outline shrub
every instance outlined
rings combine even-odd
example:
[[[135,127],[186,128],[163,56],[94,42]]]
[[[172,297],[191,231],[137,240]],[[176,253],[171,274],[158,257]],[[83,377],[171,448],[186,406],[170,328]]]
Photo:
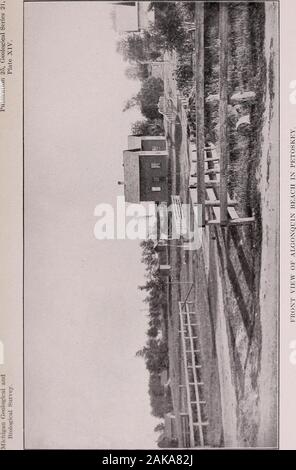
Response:
[[[141,89],[138,96],[140,104],[140,109],[142,114],[148,119],[152,119],[160,118],[160,114],[158,110],[158,102],[160,97],[164,90],[163,83],[162,79],[153,77],[151,77],[144,81]]]
[[[136,136],[147,135],[147,136],[151,136],[164,135],[164,130],[163,119],[158,118],[156,119],[150,120],[150,119],[138,121],[135,122],[132,127],[132,134]]]

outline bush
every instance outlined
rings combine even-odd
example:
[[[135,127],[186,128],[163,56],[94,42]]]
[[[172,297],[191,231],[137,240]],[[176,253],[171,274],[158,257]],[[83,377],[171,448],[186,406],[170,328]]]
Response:
[[[168,369],[169,363],[168,346],[167,339],[162,336],[162,332],[163,312],[162,307],[165,288],[163,279],[159,275],[155,261],[154,241],[150,240],[143,240],[140,244],[142,251],[142,261],[146,266],[146,276],[147,280],[144,286],[140,286],[139,289],[148,291],[148,295],[145,300],[149,305],[149,316],[146,345],[136,353],[136,356],[144,359],[146,367],[149,372],[149,392],[152,415],[156,417],[163,418],[166,413],[172,410],[172,401],[171,394],[162,386],[160,375],[163,370]],[[163,430],[161,425],[159,430]]]
[[[158,110],[158,103],[159,99],[163,92],[164,88],[162,79],[153,77],[151,77],[144,81],[141,89],[138,95],[138,97],[140,104],[140,110],[144,117],[151,120],[156,119],[161,117],[161,116]]]
[[[178,447],[178,443],[177,439],[170,439],[165,436],[160,440],[158,442],[158,447],[161,448],[174,448]]]
[[[142,114],[145,117],[149,120],[159,119],[162,117],[158,110],[158,103],[159,99],[162,94],[164,89],[163,82],[161,78],[150,77],[143,82],[143,83],[139,93],[128,100],[124,107],[123,112],[135,106],[139,106]]]

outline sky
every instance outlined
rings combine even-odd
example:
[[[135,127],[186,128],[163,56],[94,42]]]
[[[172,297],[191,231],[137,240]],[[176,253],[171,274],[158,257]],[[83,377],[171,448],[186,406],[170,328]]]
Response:
[[[25,435],[27,448],[151,448],[156,446],[154,428],[159,421],[151,416],[148,392],[148,375],[143,360],[135,357],[135,352],[144,345],[147,320],[143,295],[136,287],[144,282],[144,268],[140,261],[139,241],[117,240],[98,241],[94,236],[95,208],[101,202],[115,204],[117,195],[123,195],[123,187],[116,184],[123,178],[122,152],[126,147],[131,124],[140,117],[138,111],[121,112],[125,101],[139,89],[139,83],[128,80],[124,74],[125,64],[115,50],[116,35],[111,27],[110,5],[99,2],[25,3],[25,374]]]

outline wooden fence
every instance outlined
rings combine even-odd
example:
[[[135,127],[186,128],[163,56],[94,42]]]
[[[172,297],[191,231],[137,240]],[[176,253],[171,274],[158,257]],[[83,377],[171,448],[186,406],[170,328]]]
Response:
[[[207,224],[234,225],[245,224],[254,222],[254,217],[239,217],[235,209],[237,202],[230,198],[227,190],[229,158],[227,120],[228,98],[227,80],[228,66],[228,4],[221,2],[219,6],[219,68],[220,72],[219,89],[219,135],[217,144],[206,149],[204,135],[204,104],[205,100],[204,85],[204,2],[195,2],[195,41],[196,67],[195,71],[196,87],[196,145],[192,151],[196,152],[197,202],[201,211],[200,223],[203,227]]]

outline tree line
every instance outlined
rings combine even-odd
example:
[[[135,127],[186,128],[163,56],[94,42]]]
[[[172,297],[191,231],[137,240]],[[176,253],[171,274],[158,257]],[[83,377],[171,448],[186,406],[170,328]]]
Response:
[[[166,314],[167,306],[166,286],[159,273],[157,257],[154,250],[154,242],[151,240],[144,240],[140,243],[142,250],[142,261],[145,265],[146,277],[146,283],[138,288],[148,293],[144,300],[148,305],[148,328],[146,332],[147,338],[146,343],[143,348],[136,353],[136,356],[143,358],[147,369],[149,373],[149,391],[152,414],[156,417],[163,418],[166,412],[168,412],[171,408],[169,397],[161,384],[161,380],[160,376],[161,372],[168,369],[169,362],[167,338],[164,332],[164,323]]]

